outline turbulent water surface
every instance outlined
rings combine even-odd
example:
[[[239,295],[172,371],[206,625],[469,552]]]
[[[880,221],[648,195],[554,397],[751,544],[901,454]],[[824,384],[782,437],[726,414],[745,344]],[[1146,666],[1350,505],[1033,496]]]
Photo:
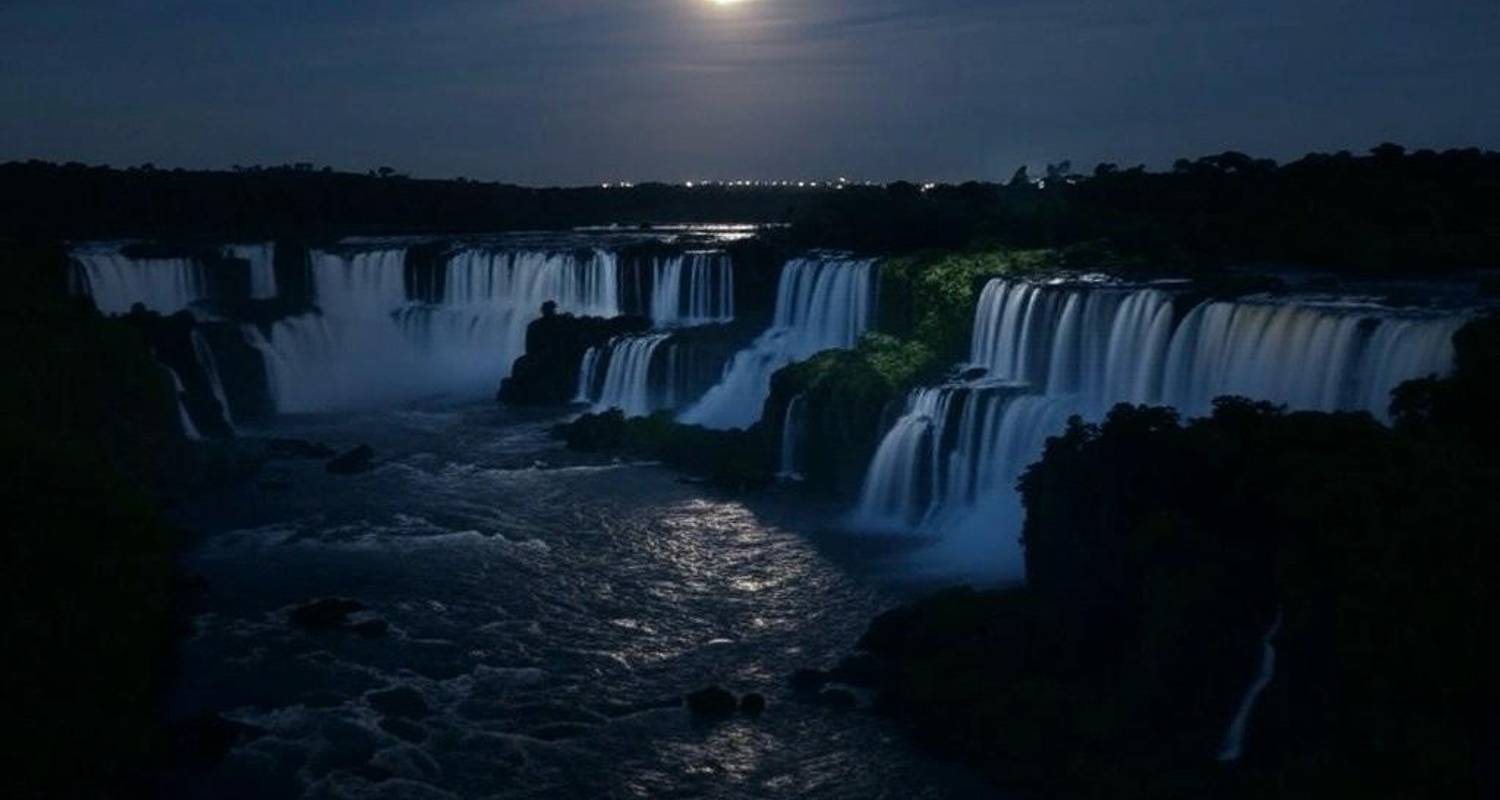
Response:
[[[689,484],[651,465],[549,466],[533,462],[565,456],[545,436],[546,421],[472,403],[287,421],[280,432],[343,445],[369,441],[379,453],[374,471],[351,477],[329,476],[320,461],[276,461],[253,483],[179,509],[179,522],[200,534],[186,568],[207,578],[206,608],[187,643],[174,714],[216,711],[266,730],[210,772],[179,776],[173,792],[191,797],[950,797],[982,794],[949,767],[918,756],[893,726],[863,712],[839,713],[796,702],[785,685],[792,669],[835,661],[892,597],[816,545],[817,512],[758,498],[753,504]],[[316,597],[354,597],[391,624],[387,636],[367,639],[347,630],[307,631],[287,625],[289,608]],[[759,720],[739,717],[715,724],[694,721],[678,701],[685,692],[713,683],[768,695],[771,707]],[[376,711],[369,693],[407,686],[422,698],[402,722]]]

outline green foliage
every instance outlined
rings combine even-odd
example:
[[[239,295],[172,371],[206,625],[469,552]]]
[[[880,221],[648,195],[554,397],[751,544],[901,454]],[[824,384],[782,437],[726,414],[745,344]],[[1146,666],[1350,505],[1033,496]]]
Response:
[[[878,443],[883,415],[892,403],[899,401],[908,387],[931,374],[936,363],[925,345],[880,334],[867,334],[855,350],[830,350],[784,368],[773,376],[771,393],[762,423],[771,439],[779,444],[787,409],[794,397],[802,397],[803,434],[807,439],[798,450],[804,462],[801,469],[810,487],[844,496],[856,491]]]
[[[919,383],[943,367],[933,350],[921,341],[911,341],[872,331],[861,338],[856,353],[894,390],[903,390]]]
[[[883,332],[912,339],[923,344],[943,363],[952,363],[967,357],[972,329],[974,309],[983,286],[989,279],[1009,275],[1019,275],[1059,266],[1062,262],[1060,254],[1050,250],[992,250],[972,253],[935,253],[887,258],[880,263],[881,273],[879,329]]]

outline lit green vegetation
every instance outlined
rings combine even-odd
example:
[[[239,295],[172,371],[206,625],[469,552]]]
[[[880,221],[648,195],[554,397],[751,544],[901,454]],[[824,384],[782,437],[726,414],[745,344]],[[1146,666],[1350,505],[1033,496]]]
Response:
[[[996,250],[968,253],[931,253],[887,258],[880,262],[880,294],[879,331],[922,342],[937,358],[953,363],[967,356],[975,305],[986,282],[997,277],[1034,273],[1065,266],[1064,254],[1053,250]]]

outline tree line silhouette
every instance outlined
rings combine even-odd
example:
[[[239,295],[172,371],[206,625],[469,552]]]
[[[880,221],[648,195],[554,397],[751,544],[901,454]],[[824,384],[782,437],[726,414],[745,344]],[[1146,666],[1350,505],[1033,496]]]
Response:
[[[648,183],[613,187],[533,188],[468,180],[415,180],[385,166],[360,175],[302,163],[278,167],[236,167],[227,171],[162,170],[149,164],[129,169],[32,161],[0,164],[0,236],[11,239],[141,237],[167,239],[196,237],[329,238],[353,234],[448,233],[557,229],[588,225],[705,222],[792,223],[774,237],[793,247],[838,247],[880,254],[938,249],[1059,248],[1087,265],[1178,269],[1236,263],[1296,263],[1359,273],[1433,273],[1500,264],[1500,153],[1472,148],[1437,152],[1384,144],[1363,155],[1314,153],[1284,165],[1233,151],[1175,163],[1167,172],[1102,164],[1082,176],[1067,162],[1049,165],[1041,177],[1022,166],[1008,183],[776,186]]]

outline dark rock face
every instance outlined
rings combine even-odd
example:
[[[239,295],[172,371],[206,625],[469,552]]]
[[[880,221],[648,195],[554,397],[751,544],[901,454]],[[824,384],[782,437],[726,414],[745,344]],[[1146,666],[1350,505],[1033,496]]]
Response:
[[[326,465],[327,472],[338,475],[351,475],[365,472],[373,468],[374,450],[367,445],[360,445],[328,461]]]
[[[292,625],[310,630],[328,630],[341,627],[348,623],[350,614],[366,609],[363,604],[355,600],[344,598],[321,598],[297,607],[290,612],[288,620]]]
[[[365,696],[371,707],[390,717],[397,717],[411,719],[420,719],[430,714],[430,709],[422,694],[410,686],[399,686],[388,689],[372,692]]]
[[[711,686],[689,694],[686,699],[688,707],[693,714],[705,717],[718,717],[732,715],[737,709],[739,704],[733,694],[719,686]]]
[[[526,354],[516,361],[511,376],[502,382],[498,395],[499,402],[517,406],[555,406],[569,403],[576,390],[582,358],[590,347],[602,345],[617,336],[648,331],[651,327],[650,320],[635,315],[612,318],[582,317],[557,313],[555,303],[549,302],[543,306],[543,316],[528,326]]]

